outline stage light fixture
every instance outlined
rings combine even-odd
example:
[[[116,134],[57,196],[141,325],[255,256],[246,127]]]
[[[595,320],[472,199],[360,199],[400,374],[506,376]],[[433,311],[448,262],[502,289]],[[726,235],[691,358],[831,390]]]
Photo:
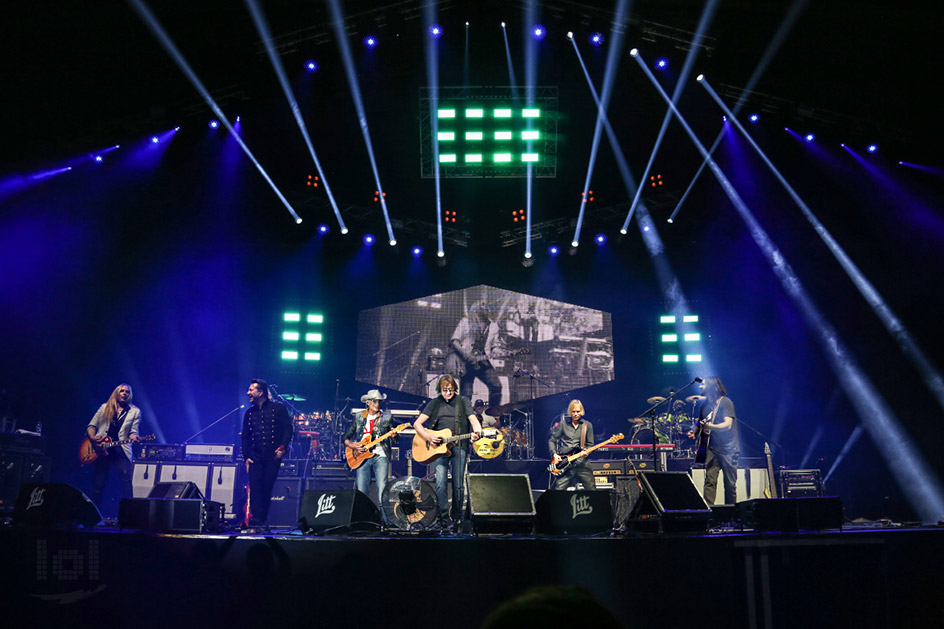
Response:
[[[529,251],[528,251],[524,253],[524,257],[527,259],[533,258],[532,257],[532,253]]]
[[[503,20],[501,23],[501,27],[504,29],[506,26],[506,24]]]
[[[667,222],[671,224],[674,223],[674,219],[672,219],[671,217],[667,219]]]
[[[159,139],[158,136],[152,136],[151,139],[151,143],[155,144],[159,143]]]
[[[658,58],[655,64],[656,68],[660,70],[666,70],[669,66],[669,61],[667,57]]]
[[[573,33],[572,31],[568,31],[566,35],[568,39],[572,40],[573,38]]]
[[[321,234],[325,234],[329,233],[330,229],[328,225],[323,223],[318,226],[318,232]]]
[[[218,129],[220,125],[220,123],[216,120],[211,120],[208,125],[210,129]]]
[[[560,252],[558,245],[554,244],[553,244],[548,247],[548,254],[552,257],[556,257]]]
[[[599,32],[596,32],[590,35],[589,40],[590,44],[594,46],[601,46],[605,38],[603,34]]]
[[[759,115],[755,113],[754,113],[749,116],[749,121],[752,123],[757,123],[759,120]]]
[[[811,133],[808,133],[804,138],[807,143],[812,143],[815,139],[815,135]]]
[[[396,246],[397,242],[396,239],[390,239],[389,241],[389,245],[392,246]]]
[[[96,163],[101,163],[104,161],[102,156],[101,155],[97,155],[93,158]]]
[[[342,235],[345,235],[349,233],[349,229],[346,227],[342,227],[341,232]]]
[[[297,217],[296,220],[296,224],[301,224],[303,221],[304,220],[300,217]]]
[[[418,258],[422,255],[423,251],[422,247],[416,246],[412,248],[411,252],[413,256]]]
[[[437,257],[442,258],[446,257],[445,256],[445,254],[443,250],[439,250],[437,253]]]
[[[602,245],[606,243],[607,239],[606,235],[602,233],[600,233],[595,236],[595,241],[598,245]]]
[[[533,258],[529,257],[531,255],[526,253],[521,261],[522,267],[529,268],[533,266],[534,262]]]
[[[465,23],[465,27],[467,28],[471,25],[470,24],[467,20]]]
[[[532,32],[532,37],[536,40],[543,40],[546,36],[547,32],[545,28],[541,25],[535,25],[532,29],[531,34]]]
[[[375,237],[371,234],[366,234],[363,238],[363,243],[368,246],[372,246],[373,245],[375,241]]]
[[[174,129],[175,132],[180,130],[180,127],[178,126],[177,125]]]
[[[698,82],[702,82],[704,79],[705,78],[703,74],[700,74],[696,76],[696,81]]]
[[[626,229],[621,227],[620,232],[622,235],[626,235],[628,233]]]
[[[440,25],[436,24],[432,24],[432,25],[428,27],[428,32],[430,36],[434,39],[438,39],[442,37],[443,33],[443,29]]]
[[[571,247],[576,248],[579,246],[579,242],[576,240],[575,240],[571,242]]]
[[[306,70],[310,73],[316,72],[319,68],[319,64],[313,60],[308,60],[305,64]]]
[[[375,48],[378,44],[378,40],[375,36],[371,35],[364,36],[363,42],[366,48],[371,49]]]
[[[868,153],[874,153],[878,150],[878,146],[874,144],[870,144],[867,148]]]
[[[636,48],[634,48],[629,51],[630,56],[635,57],[638,55],[638,49]]]

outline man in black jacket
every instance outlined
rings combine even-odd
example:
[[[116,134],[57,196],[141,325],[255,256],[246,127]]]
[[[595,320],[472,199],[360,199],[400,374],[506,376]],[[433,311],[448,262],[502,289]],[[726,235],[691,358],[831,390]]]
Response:
[[[389,411],[381,411],[380,404],[387,396],[375,388],[360,398],[367,408],[354,416],[354,420],[344,436],[344,444],[360,455],[367,451],[362,444],[365,440],[371,441],[385,434],[391,430],[392,417]],[[391,439],[386,439],[373,448],[373,456],[362,461],[355,471],[356,489],[367,495],[369,491],[371,470],[373,470],[376,482],[378,503],[382,500],[383,492],[387,483],[391,450]]]
[[[250,527],[266,525],[271,497],[283,456],[291,440],[293,433],[293,427],[286,408],[281,404],[270,399],[267,382],[260,379],[253,379],[247,392],[251,404],[244,417],[242,429],[242,452],[249,478],[249,496],[246,525]]]

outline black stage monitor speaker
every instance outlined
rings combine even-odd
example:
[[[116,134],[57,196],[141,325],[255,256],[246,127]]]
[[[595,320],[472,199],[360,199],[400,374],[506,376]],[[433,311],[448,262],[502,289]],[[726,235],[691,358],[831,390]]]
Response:
[[[613,514],[609,490],[584,490],[572,491],[552,490],[544,492],[536,504],[536,532],[544,534],[580,534],[591,535],[610,531],[613,527]]]
[[[307,534],[318,534],[344,530],[374,530],[382,527],[381,515],[376,505],[362,492],[355,490],[306,490],[302,498],[298,524],[301,531]]]
[[[273,489],[268,517],[268,526],[283,528],[294,528],[298,526],[300,505],[302,496],[301,488],[304,481],[300,478],[280,477],[275,482]]]
[[[174,499],[203,499],[202,493],[195,483],[191,481],[175,481],[173,482],[160,482],[156,483],[149,493],[147,498]]]
[[[706,530],[711,511],[687,472],[640,472],[639,477],[642,487],[642,493],[631,511],[628,523],[634,528],[642,530],[675,531],[691,531]]]
[[[85,494],[70,485],[62,483],[23,483],[20,488],[13,514],[13,524],[41,528],[68,528],[73,526],[94,527],[103,520],[98,509]]]
[[[223,520],[224,505],[222,503],[200,499],[150,498],[126,498],[121,501],[119,508],[119,527],[123,529],[132,529],[153,532],[201,533],[214,530],[220,526]]]
[[[535,509],[529,476],[525,474],[469,474],[469,500],[473,530],[477,534],[500,533],[530,533],[534,528]]]
[[[773,530],[790,532],[804,530],[840,529],[844,521],[843,508],[839,497],[801,497],[797,498],[755,499],[741,502],[737,504],[742,524],[747,527],[762,531]]]

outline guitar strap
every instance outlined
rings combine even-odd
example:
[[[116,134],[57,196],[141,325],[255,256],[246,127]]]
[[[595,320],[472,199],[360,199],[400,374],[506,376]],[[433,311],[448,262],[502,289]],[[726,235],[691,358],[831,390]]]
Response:
[[[581,426],[580,439],[580,449],[583,450],[585,449],[586,440],[587,426],[586,422],[584,421]]]

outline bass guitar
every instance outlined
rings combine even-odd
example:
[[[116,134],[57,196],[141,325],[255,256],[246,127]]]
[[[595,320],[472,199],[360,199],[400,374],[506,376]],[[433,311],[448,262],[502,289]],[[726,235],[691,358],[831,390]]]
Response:
[[[427,465],[444,456],[451,456],[453,447],[455,443],[461,440],[470,438],[474,433],[469,433],[458,435],[452,435],[452,431],[448,429],[441,430],[428,430],[427,432],[431,434],[442,438],[442,442],[437,446],[424,439],[417,433],[414,437],[412,445],[412,452],[413,460]]]
[[[764,452],[766,456],[768,477],[768,488],[764,491],[766,498],[776,498],[778,497],[771,455],[771,451],[767,442],[764,443]]]
[[[97,443],[87,436],[80,445],[79,452],[79,459],[82,464],[88,464],[93,462],[101,456],[107,456],[111,448],[123,445],[131,442],[125,441],[113,441],[110,437],[106,437],[102,442]],[[139,441],[152,441],[157,438],[154,434],[137,437]]]
[[[623,439],[624,435],[619,433],[600,443],[573,454],[564,456],[561,460],[556,463],[551,463],[547,469],[553,475],[559,475],[575,460],[588,455],[595,450],[605,445],[611,444]]]
[[[369,435],[365,436],[361,443],[365,450],[364,452],[360,453],[350,446],[346,446],[345,451],[346,460],[351,470],[355,470],[366,460],[377,455],[371,450],[383,441],[397,434],[411,425],[408,423],[403,423],[375,439],[371,440]]]

